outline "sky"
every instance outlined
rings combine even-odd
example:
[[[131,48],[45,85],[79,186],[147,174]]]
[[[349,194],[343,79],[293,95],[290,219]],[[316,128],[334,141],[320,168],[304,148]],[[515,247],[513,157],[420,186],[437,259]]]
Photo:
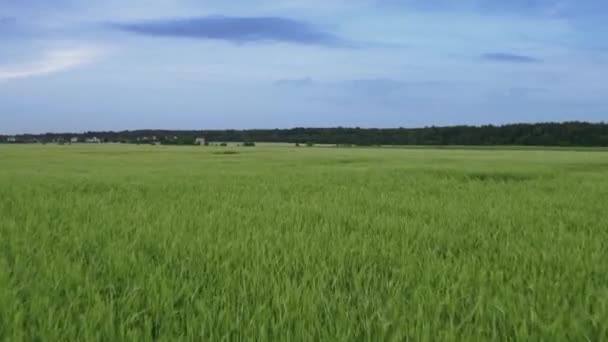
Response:
[[[259,0],[237,1],[215,0],[0,0],[0,134],[139,129],[198,129],[318,127],[408,127],[560,121],[608,121],[608,0]]]

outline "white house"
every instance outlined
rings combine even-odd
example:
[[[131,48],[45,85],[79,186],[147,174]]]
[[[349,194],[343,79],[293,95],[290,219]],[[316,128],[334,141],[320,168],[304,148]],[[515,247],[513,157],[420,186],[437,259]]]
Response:
[[[77,137],[72,137],[70,140],[71,143],[78,143],[78,141],[79,141]]]
[[[12,136],[11,137],[7,137],[7,142],[10,143],[15,143],[16,141],[16,137]]]
[[[97,144],[101,143],[101,140],[96,137],[91,137],[93,138],[87,138],[86,141],[88,143],[93,143]]]
[[[204,137],[198,137],[200,138],[196,138],[195,143],[195,145],[199,145],[204,146],[206,141]]]

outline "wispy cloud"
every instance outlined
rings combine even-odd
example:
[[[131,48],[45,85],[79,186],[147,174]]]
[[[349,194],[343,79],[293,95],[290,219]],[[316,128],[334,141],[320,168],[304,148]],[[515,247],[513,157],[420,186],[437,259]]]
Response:
[[[148,21],[128,23],[113,23],[108,25],[112,28],[128,32],[144,35],[166,37],[179,37],[199,39],[209,39],[224,40],[238,43],[255,42],[285,42],[314,45],[335,46],[345,45],[344,41],[335,35],[321,30],[308,23],[296,20],[278,17],[234,17],[214,16],[212,17],[205,17]]]
[[[484,60],[496,62],[513,63],[539,63],[543,62],[542,60],[534,57],[523,55],[514,54],[506,53],[502,53],[488,53],[481,56]]]
[[[13,17],[0,17],[0,33],[2,33],[2,32],[12,28],[14,25],[15,27],[16,19]]]
[[[308,78],[283,79],[281,79],[275,82],[275,85],[280,86],[302,87],[309,86],[313,84],[314,83],[312,79],[308,77]]]
[[[34,77],[63,71],[94,61],[99,55],[99,50],[95,49],[77,48],[79,49],[65,49],[49,51],[38,61],[29,64],[9,66],[4,67],[0,65],[0,81],[7,80]]]

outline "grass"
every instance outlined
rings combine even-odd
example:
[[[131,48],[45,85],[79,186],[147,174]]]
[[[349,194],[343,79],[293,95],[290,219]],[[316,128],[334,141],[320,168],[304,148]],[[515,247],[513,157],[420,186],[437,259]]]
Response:
[[[76,146],[0,146],[0,341],[84,341],[159,340],[394,341],[557,340],[594,341],[608,340],[608,152],[511,150],[364,149],[266,147],[230,149],[196,147]]]

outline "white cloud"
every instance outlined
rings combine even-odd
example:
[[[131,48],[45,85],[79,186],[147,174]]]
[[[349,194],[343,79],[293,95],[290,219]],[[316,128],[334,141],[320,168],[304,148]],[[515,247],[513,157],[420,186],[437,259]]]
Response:
[[[99,58],[101,50],[89,48],[74,48],[72,49],[64,49],[54,50],[46,52],[40,60],[32,63],[20,65],[6,66],[0,66],[0,81],[34,77],[55,73],[71,69],[75,67],[90,63]]]

